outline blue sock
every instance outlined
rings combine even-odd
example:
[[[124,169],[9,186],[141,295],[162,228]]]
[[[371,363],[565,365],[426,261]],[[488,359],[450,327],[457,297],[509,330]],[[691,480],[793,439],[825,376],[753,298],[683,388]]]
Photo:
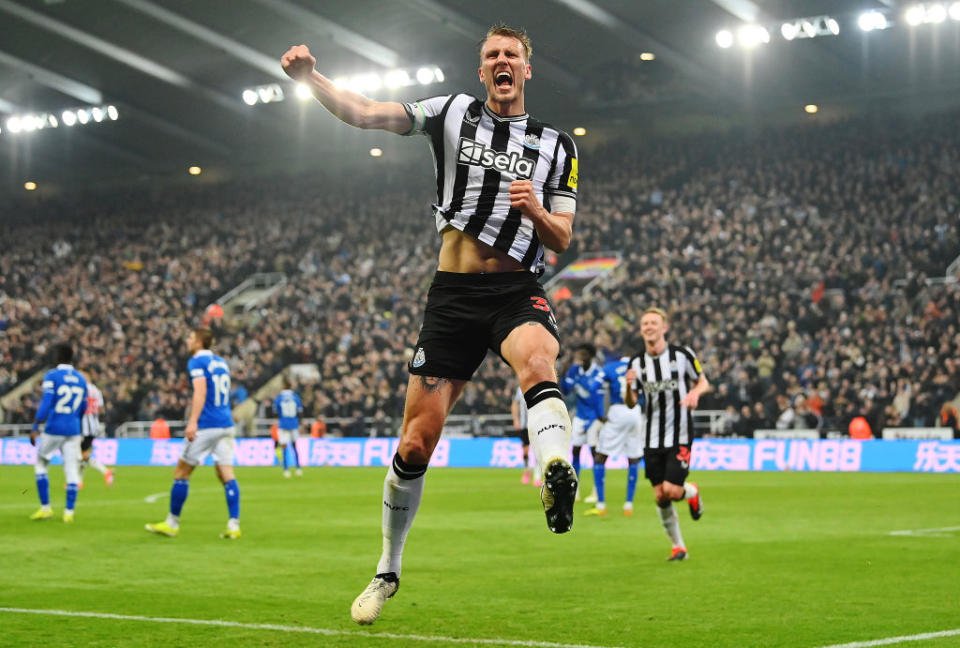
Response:
[[[572,460],[572,466],[574,469],[578,479],[579,480],[581,470],[580,455],[580,448],[576,447],[574,449]]]
[[[179,517],[188,494],[189,480],[174,480],[170,496],[170,513],[175,516]]]
[[[38,474],[36,477],[36,482],[39,498],[42,506],[49,506],[50,499],[49,498],[49,482],[46,474]]]
[[[66,493],[66,499],[65,510],[73,510],[76,502],[78,490],[77,484],[73,483],[67,484]]]
[[[598,503],[602,503],[605,502],[605,465],[597,463],[595,463],[593,467],[594,482]]]
[[[224,484],[227,504],[230,518],[237,519],[239,518],[240,505],[240,493],[238,485],[235,479]]]
[[[632,502],[634,498],[638,477],[639,463],[632,463],[628,465],[627,489],[626,494],[626,501]]]
[[[300,464],[299,457],[295,442],[292,442],[290,445],[291,452],[292,452],[296,468],[301,468]]]
[[[283,467],[285,471],[289,469],[289,456],[286,444],[282,446],[283,462]]]

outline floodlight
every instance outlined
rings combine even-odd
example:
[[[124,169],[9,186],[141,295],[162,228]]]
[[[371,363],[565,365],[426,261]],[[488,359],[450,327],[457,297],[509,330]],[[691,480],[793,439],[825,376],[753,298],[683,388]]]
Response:
[[[258,93],[251,89],[245,89],[242,94],[242,98],[244,102],[248,105],[252,106],[256,104],[258,100]]]
[[[748,48],[752,48],[762,43],[768,43],[770,39],[769,33],[764,27],[757,25],[746,25],[738,31],[738,40],[741,46]]]
[[[89,113],[84,109],[78,109],[77,112],[77,119],[80,124],[87,124],[90,118]]]
[[[376,158],[380,157],[384,154],[383,153],[382,149],[375,147],[370,149],[369,153],[371,157],[375,157]]]
[[[827,18],[826,23],[827,29],[834,35],[839,35],[840,30],[839,23],[833,18]]]
[[[797,35],[798,31],[797,26],[793,23],[788,23],[786,22],[781,25],[781,33],[784,39],[791,41],[795,39]]]
[[[110,119],[114,121],[118,119],[119,114],[117,108],[112,105],[108,105],[106,111],[107,109],[107,114]]]
[[[273,97],[273,93],[272,89],[268,86],[262,86],[258,88],[256,92],[259,99],[262,103],[267,103],[271,101]]]
[[[396,88],[409,85],[412,83],[409,75],[405,70],[398,69],[396,70],[392,70],[386,73],[384,77],[384,84],[389,88]]]
[[[926,6],[926,14],[925,16],[926,22],[933,23],[941,23],[945,21],[947,17],[947,11],[943,4],[933,4]]]
[[[951,19],[955,21],[960,21],[960,2],[953,2],[950,6],[948,12]]]
[[[37,121],[34,115],[27,114],[21,117],[20,122],[20,127],[23,132],[31,132],[38,129],[38,125]]]
[[[734,39],[733,34],[728,30],[722,30],[717,33],[715,39],[718,46],[725,49],[729,48],[733,45]]]
[[[24,185],[25,190],[29,191],[33,191],[37,189],[37,186],[35,182],[31,181],[27,181]]]
[[[818,105],[814,104],[809,104],[804,106],[804,110],[809,114],[815,114],[817,113],[819,109]]]
[[[188,173],[195,176],[199,175],[203,172],[202,171],[201,167],[197,166],[190,166],[188,169]]]
[[[651,61],[655,60],[656,57],[654,53],[650,52],[642,52],[640,55],[640,60],[643,61]]]
[[[445,81],[445,77],[442,71],[439,67],[434,67],[433,71],[435,79],[439,84]],[[641,57],[642,59],[642,54]]]
[[[53,128],[57,128],[59,126],[59,122],[55,116],[51,114],[47,114],[46,117],[47,125]]]
[[[417,81],[422,85],[427,85],[433,82],[434,78],[434,71],[426,67],[422,67],[417,70],[416,75]]]
[[[102,109],[98,107],[94,107],[91,111],[94,121],[98,123],[103,121],[105,115]]]
[[[925,11],[923,5],[913,5],[906,10],[905,15],[905,19],[908,24],[912,26],[918,26],[924,21],[925,15]]]
[[[61,118],[65,126],[73,126],[77,121],[77,116],[73,111],[67,110],[62,112]]]
[[[21,122],[19,118],[15,116],[8,119],[7,122],[7,129],[12,133],[17,133],[21,131]]]
[[[312,97],[312,93],[309,87],[299,82],[296,86],[295,93],[298,99],[304,100],[308,100]]]
[[[582,136],[586,135],[586,129],[583,127],[575,127],[573,130],[573,134],[576,136]]]

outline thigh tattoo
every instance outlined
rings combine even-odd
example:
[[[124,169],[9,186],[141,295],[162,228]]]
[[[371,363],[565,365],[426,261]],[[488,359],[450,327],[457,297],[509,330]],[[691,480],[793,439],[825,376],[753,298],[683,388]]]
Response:
[[[419,376],[421,387],[426,391],[432,393],[437,392],[443,385],[449,383],[448,379],[440,377],[424,376]]]

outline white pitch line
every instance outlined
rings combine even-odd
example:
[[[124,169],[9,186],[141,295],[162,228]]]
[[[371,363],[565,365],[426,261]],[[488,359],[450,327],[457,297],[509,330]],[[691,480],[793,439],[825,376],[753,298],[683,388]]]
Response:
[[[105,619],[224,627],[245,629],[303,633],[330,636],[345,636],[395,640],[399,639],[452,644],[473,644],[519,646],[538,648],[620,648],[611,646],[599,646],[583,644],[568,644],[542,641],[476,638],[461,638],[441,636],[409,635],[390,633],[367,633],[301,626],[245,623],[220,620],[156,617],[61,610],[0,607],[0,612],[71,617],[98,618]]]
[[[147,503],[154,503],[158,501],[162,497],[169,496],[169,492],[164,491],[159,493],[151,494],[145,497],[144,500]]]
[[[900,643],[956,636],[960,635],[960,628],[957,629],[906,636],[895,637],[884,639],[866,641],[829,645],[820,648],[868,648],[878,646],[890,645]]]
[[[952,527],[931,528],[923,529],[902,530],[892,531],[888,532],[888,535],[895,536],[930,537],[953,537],[951,533],[944,533],[949,532],[960,531],[960,526],[954,526]]]

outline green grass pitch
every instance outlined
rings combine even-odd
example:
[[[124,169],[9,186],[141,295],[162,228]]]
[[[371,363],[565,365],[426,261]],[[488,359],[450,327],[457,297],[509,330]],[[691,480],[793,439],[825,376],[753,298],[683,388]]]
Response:
[[[380,500],[384,468],[308,468],[303,478],[284,480],[278,468],[239,468],[244,538],[230,542],[217,538],[227,519],[224,495],[211,467],[201,467],[194,475],[179,538],[169,539],[146,534],[143,524],[165,518],[171,469],[120,467],[114,488],[107,489],[98,473],[88,471],[73,525],[62,524],[63,476],[58,465],[50,471],[55,520],[35,523],[26,518],[37,506],[32,467],[0,466],[0,607],[283,625],[334,631],[328,634],[89,617],[67,617],[0,611],[0,646],[442,646],[460,638],[458,645],[570,645],[664,647],[817,647],[960,628],[960,479],[955,475],[702,472],[693,476],[703,492],[707,512],[694,524],[683,502],[677,506],[691,559],[682,563],[665,563],[669,548],[646,483],[640,482],[634,517],[620,516],[626,472],[612,470],[608,478],[609,518],[583,517],[587,505],[578,502],[573,532],[558,537],[548,532],[535,488],[522,486],[517,470],[432,469],[428,472],[424,500],[407,543],[401,587],[374,626],[358,627],[349,618],[350,603],[372,577],[380,549]],[[960,645],[960,635],[907,643],[937,648]],[[890,530],[958,529],[892,536]]]

